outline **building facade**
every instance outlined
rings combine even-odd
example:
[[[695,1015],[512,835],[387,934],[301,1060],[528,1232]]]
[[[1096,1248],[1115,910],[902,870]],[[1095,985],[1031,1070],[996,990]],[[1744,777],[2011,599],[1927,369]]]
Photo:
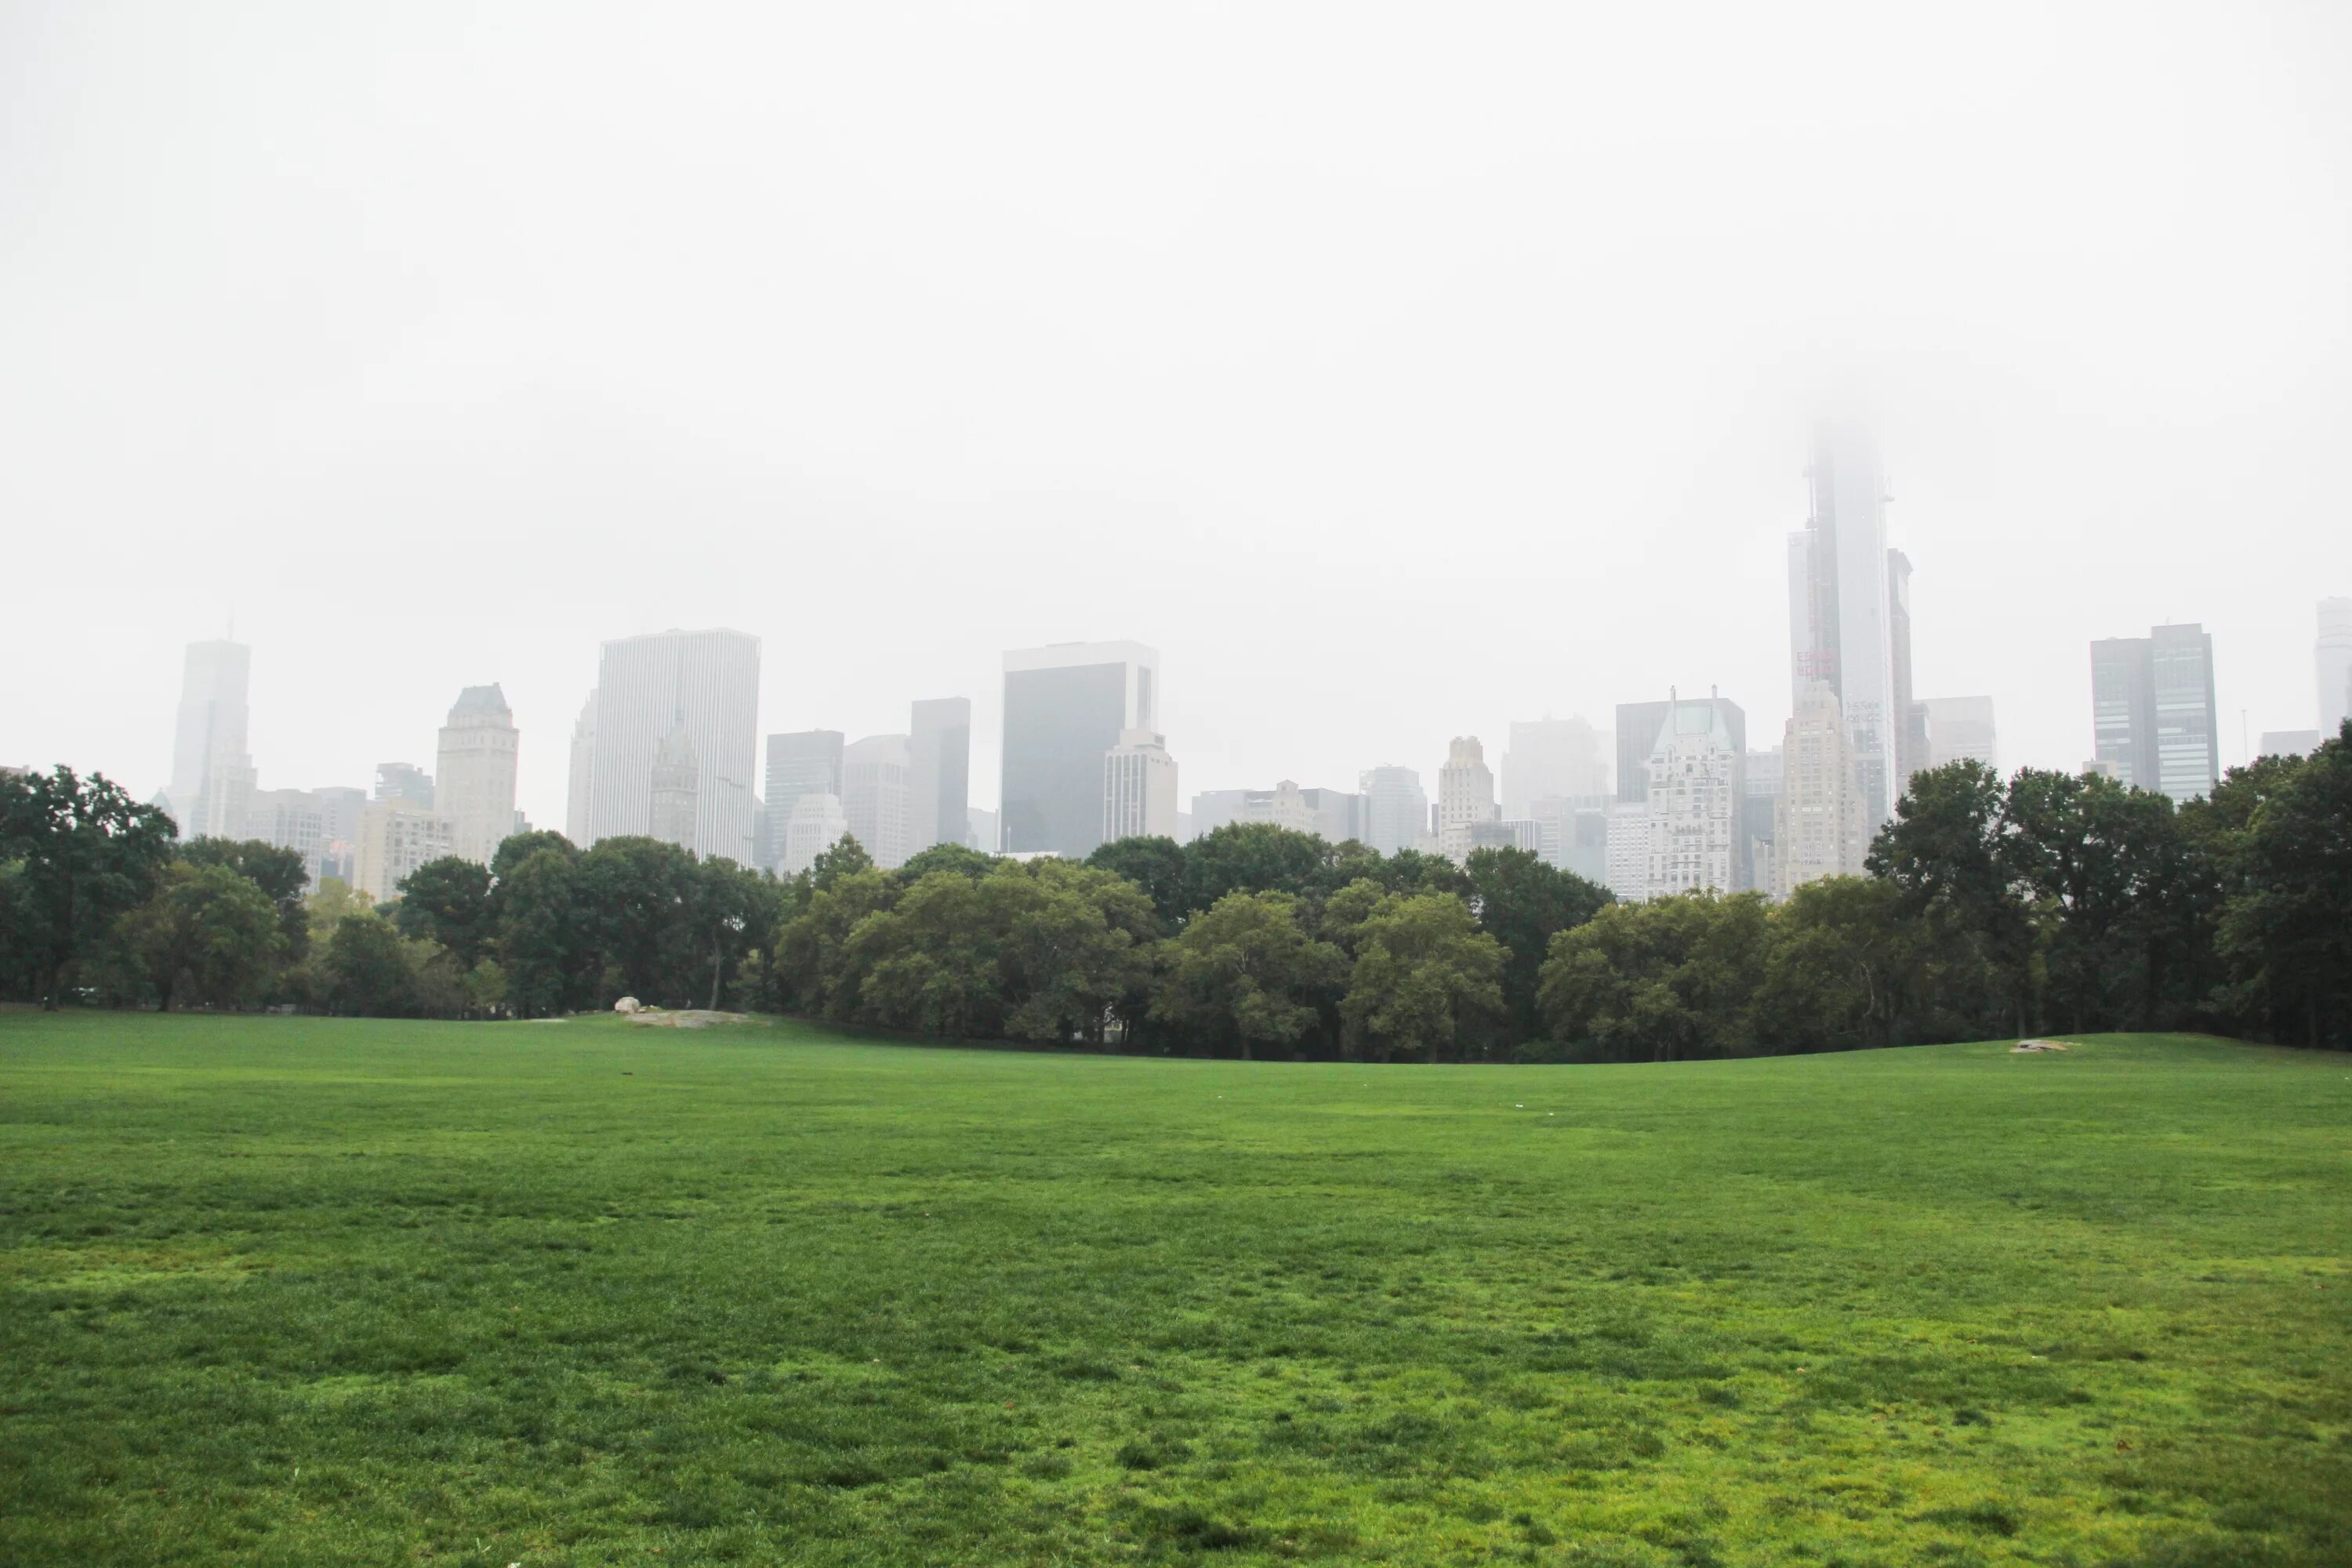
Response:
[[[2317,606],[2317,635],[2315,650],[2317,689],[2317,721],[2323,740],[2336,737],[2352,710],[2352,597],[2322,598]]]
[[[1973,759],[1998,772],[2000,767],[1997,732],[1993,700],[1989,695],[1924,699],[1922,705],[1927,712],[1930,767],[1941,767],[1961,759]]]
[[[398,896],[400,882],[424,864],[454,854],[454,825],[427,807],[397,798],[372,803],[362,810],[353,887],[379,903]]]
[[[1475,736],[1455,737],[1450,742],[1447,761],[1440,770],[1437,830],[1439,852],[1458,864],[1465,861],[1472,847],[1471,827],[1475,824],[1499,819],[1493,775],[1484,760],[1483,748]]]
[[[464,688],[439,733],[434,809],[453,823],[456,856],[488,866],[499,846],[511,831],[514,820],[520,736],[499,684]]]
[[[910,753],[908,735],[889,734],[865,738],[845,747],[842,759],[843,785],[840,798],[849,831],[881,869],[891,869],[904,864],[913,851],[910,843]]]
[[[734,630],[668,631],[602,644],[596,695],[594,764],[589,799],[591,830],[586,841],[652,831],[654,771],[657,752],[675,726],[683,725],[697,763],[697,821],[690,848],[706,858],[720,855],[741,863],[751,859],[760,647],[758,639]]]
[[[1785,726],[1781,759],[1782,777],[1773,841],[1774,877],[1769,888],[1776,898],[1786,899],[1795,887],[1824,877],[1862,875],[1868,835],[1851,744],[1835,696],[1824,682],[1814,681]]]
[[[2219,731],[2210,635],[2195,623],[2154,626],[2147,637],[2102,639],[2092,644],[2094,761],[2112,769],[2117,781],[2183,801],[2208,794],[2219,779]]]
[[[848,821],[840,798],[829,793],[813,793],[798,795],[782,832],[781,858],[777,868],[780,875],[792,877],[812,868],[817,858],[840,841],[849,831]]]
[[[1864,807],[1874,824],[1886,820],[1903,784],[1899,752],[1910,716],[1907,700],[1897,705],[1891,584],[1899,577],[1905,586],[1905,675],[1907,680],[1907,563],[1890,559],[1885,524],[1885,489],[1874,441],[1857,426],[1824,424],[1817,430],[1808,475],[1811,503],[1807,527],[1789,536],[1792,710],[1811,681],[1822,680],[1838,698],[1853,747]]]
[[[1360,776],[1360,797],[1363,803],[1363,843],[1385,856],[1423,847],[1428,838],[1429,803],[1417,771],[1405,766],[1383,765],[1364,771]]]
[[[589,844],[593,832],[593,794],[595,757],[597,696],[592,689],[576,721],[570,742],[564,834],[576,847]]]
[[[694,853],[698,826],[701,770],[691,732],[680,713],[656,747],[651,769],[647,837]]]
[[[182,690],[176,715],[172,776],[163,796],[182,838],[241,836],[257,778],[248,751],[250,648],[230,639],[193,642],[185,648]]]
[[[1136,642],[1060,644],[1004,654],[1000,823],[1003,851],[1010,853],[1046,853],[1081,860],[1103,841],[1103,760],[1131,730],[1159,732],[1159,653]]]
[[[843,731],[816,730],[772,734],[765,741],[764,801],[769,816],[771,846],[778,869],[785,848],[784,835],[796,802],[806,795],[842,795]]]
[[[910,854],[942,842],[961,844],[969,805],[971,700],[965,697],[915,700],[912,704],[908,742],[908,842]]]
[[[1153,731],[1126,731],[1119,744],[1105,754],[1103,791],[1104,802],[1103,838],[1107,842],[1141,836],[1174,837],[1177,832],[1178,776],[1175,761],[1167,753],[1162,737]]]
[[[1608,768],[1598,731],[1581,716],[1564,719],[1511,722],[1501,770],[1501,815],[1507,820],[1532,819],[1534,802],[1547,797],[1599,798],[1608,791]]]
[[[1734,891],[1739,885],[1742,748],[1734,738],[1717,702],[1677,702],[1662,729],[1649,762],[1648,816],[1644,900],[1695,890]]]

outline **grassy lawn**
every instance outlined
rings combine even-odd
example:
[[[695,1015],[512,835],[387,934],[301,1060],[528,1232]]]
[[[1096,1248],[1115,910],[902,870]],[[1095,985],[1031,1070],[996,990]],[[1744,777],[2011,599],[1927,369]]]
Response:
[[[2352,1061],[2187,1037],[2104,1037],[2062,1057],[1968,1045],[1816,1058],[1621,1068],[1257,1066],[928,1049],[855,1043],[795,1025],[691,1034],[595,1022],[503,1026],[0,1014],[0,1563],[1362,1563],[2252,1564],[2352,1562]]]

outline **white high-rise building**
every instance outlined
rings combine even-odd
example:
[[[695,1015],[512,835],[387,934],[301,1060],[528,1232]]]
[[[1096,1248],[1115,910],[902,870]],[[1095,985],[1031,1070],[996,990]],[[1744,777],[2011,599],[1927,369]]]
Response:
[[[1975,760],[1998,772],[2000,765],[1992,697],[1987,696],[1925,699],[1924,703],[1927,718],[1930,767],[1940,767],[1964,758]]]
[[[1081,860],[1100,844],[1103,818],[1103,760],[1129,730],[1160,732],[1158,651],[1136,642],[1074,643],[1009,651],[1004,655],[1000,826],[1003,853],[1046,853]]]
[[[1851,747],[1835,697],[1825,682],[1814,681],[1808,688],[1784,731],[1781,789],[1776,813],[1771,893],[1784,900],[1795,887],[1821,878],[1862,875],[1868,837]]]
[[[428,808],[395,799],[370,804],[362,810],[353,886],[379,903],[397,896],[401,881],[424,864],[454,854],[454,824]]]
[[[239,837],[297,851],[303,857],[306,874],[314,889],[323,876],[328,842],[328,810],[313,792],[286,789],[253,792],[248,802],[247,820]]]
[[[1429,836],[1429,808],[1427,797],[1416,771],[1409,767],[1385,765],[1364,771],[1359,777],[1364,805],[1364,843],[1384,856],[1421,847]]]
[[[1495,795],[1493,773],[1484,762],[1482,745],[1475,737],[1454,737],[1450,743],[1448,757],[1439,774],[1438,836],[1440,852],[1459,865],[1465,861],[1472,847],[1470,829],[1472,824],[1499,819]]]
[[[595,697],[593,765],[589,798],[589,843],[608,837],[649,835],[653,827],[653,782],[657,752],[674,727],[682,724],[697,762],[697,821],[691,847],[702,858],[722,856],[743,864],[751,859],[760,646],[758,639],[741,632],[718,630],[663,632],[604,643]]]
[[[1884,513],[1885,489],[1874,444],[1859,426],[1824,424],[1817,433],[1810,469],[1811,513],[1806,529],[1789,536],[1793,710],[1811,680],[1824,681],[1838,698],[1854,750],[1858,782],[1873,828],[1890,816],[1903,786],[1898,769],[1908,710],[1897,711],[1893,583],[1908,577],[1907,562],[1896,567],[1887,549]]]
[[[1535,802],[1549,797],[1596,799],[1608,792],[1608,768],[1598,731],[1581,716],[1566,719],[1512,722],[1501,770],[1501,816],[1506,820],[1533,819]]]
[[[1643,899],[1654,899],[1693,889],[1736,890],[1742,797],[1741,746],[1727,724],[1722,704],[1713,701],[1675,701],[1650,757],[1647,804],[1649,816]]]
[[[1133,730],[1123,732],[1120,743],[1105,755],[1103,841],[1142,836],[1174,837],[1177,830],[1178,776],[1176,763],[1165,749],[1163,737],[1151,731]]]
[[[598,700],[596,692],[592,689],[575,723],[570,743],[567,806],[563,833],[574,845],[586,846],[593,833],[593,795]]]
[[[657,746],[651,773],[650,816],[647,837],[693,852],[699,821],[700,767],[690,731],[680,714]]]
[[[818,857],[836,845],[850,830],[840,797],[822,792],[797,795],[782,833],[782,847],[778,873],[788,878],[812,868]]]
[[[909,788],[910,759],[907,735],[871,736],[847,745],[842,755],[843,790],[841,803],[851,833],[880,868],[890,869],[904,864],[909,856]]]
[[[438,737],[435,810],[454,825],[456,856],[487,866],[514,825],[519,735],[499,684],[464,688]]]
[[[230,639],[191,642],[184,654],[183,689],[178,707],[171,782],[163,795],[181,837],[242,837],[257,777],[248,752],[249,647]]]
[[[1651,816],[1647,799],[1634,801],[1612,800],[1608,810],[1605,827],[1603,883],[1621,901],[1641,901],[1649,897]]]
[[[2352,597],[2330,597],[2320,600],[2317,610],[2318,629],[2315,648],[2315,664],[2318,692],[2317,715],[2322,742],[2336,738],[2352,708]]]

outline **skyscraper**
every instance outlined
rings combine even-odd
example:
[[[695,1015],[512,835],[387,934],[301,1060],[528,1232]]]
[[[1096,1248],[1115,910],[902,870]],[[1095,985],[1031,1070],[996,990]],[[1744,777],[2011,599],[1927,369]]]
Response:
[[[1679,700],[1622,704],[1616,706],[1617,799],[1622,803],[1646,800],[1649,779],[1648,763],[1662,729]],[[1745,714],[1737,703],[1712,694],[1706,701],[1716,706],[1727,728],[1742,752],[1746,750]]]
[[[819,856],[835,846],[848,831],[848,823],[839,797],[828,792],[804,793],[795,797],[782,834],[778,874],[790,878],[811,868]]]
[[[1415,769],[1384,764],[1366,771],[1359,776],[1363,804],[1363,842],[1384,856],[1419,847],[1427,836],[1429,815],[1427,797]]]
[[[604,642],[601,650],[587,840],[652,832],[653,774],[657,751],[673,729],[682,725],[697,761],[697,820],[692,847],[702,857],[722,856],[743,863],[751,858],[753,778],[757,750],[758,639],[738,631],[717,630],[666,632]]]
[[[1785,900],[1795,887],[1824,877],[1861,875],[1869,829],[1865,826],[1850,742],[1835,697],[1825,682],[1811,682],[1785,729],[1781,754],[1782,784],[1773,839],[1773,895]]]
[[[1450,742],[1447,760],[1439,772],[1438,832],[1439,852],[1458,864],[1465,863],[1473,846],[1471,825],[1499,819],[1492,773],[1485,763],[1480,741],[1474,737],[1455,737]]]
[[[1163,738],[1154,731],[1137,730],[1124,732],[1119,744],[1105,754],[1102,832],[1106,843],[1139,836],[1174,837],[1177,825],[1178,779],[1176,763],[1165,749]]]
[[[1157,696],[1159,655],[1141,644],[1125,641],[1097,644],[1074,643],[1009,651],[1004,656],[1000,831],[1005,853],[1044,852],[1082,859],[1103,841],[1103,759],[1129,730],[1159,731]]]
[[[1941,767],[1961,758],[1974,759],[1997,771],[2000,765],[1993,701],[1990,695],[1927,699],[1922,705],[1927,710],[1930,767]]]
[[[1643,900],[1698,889],[1729,892],[1739,887],[1743,748],[1733,736],[1721,701],[1674,702],[1649,760]]]
[[[1822,679],[1838,698],[1852,742],[1865,810],[1873,826],[1886,819],[1900,791],[1898,742],[1909,720],[1907,703],[1897,709],[1890,582],[1899,574],[1907,583],[1908,561],[1897,567],[1888,557],[1884,518],[1885,488],[1874,444],[1859,426],[1825,424],[1817,431],[1810,469],[1811,514],[1805,530],[1789,535],[1793,710],[1810,681]]]
[[[1912,570],[1908,558],[1897,548],[1886,551],[1892,711],[1896,722],[1895,785],[1889,802],[1907,793],[1910,775],[1929,766],[1928,717],[1925,705],[1914,700],[1909,584]]]
[[[824,795],[838,798],[843,791],[842,773],[845,736],[840,731],[816,730],[772,734],[767,738],[764,799],[770,815],[772,841],[780,858],[785,847],[785,834],[797,801],[806,795]]]
[[[436,812],[452,823],[456,856],[488,866],[500,842],[512,832],[517,785],[518,732],[499,684],[464,688],[438,737]]]
[[[190,643],[184,652],[183,689],[177,711],[172,777],[164,797],[182,837],[241,837],[256,777],[247,749],[250,651],[247,645],[222,639]]]
[[[373,799],[379,803],[398,802],[430,811],[436,805],[435,780],[431,774],[416,765],[404,763],[389,762],[377,764]]]
[[[2210,636],[2194,623],[2155,626],[2147,637],[2102,639],[2092,643],[2095,762],[2113,768],[2117,781],[2184,801],[2209,793],[2219,778],[2218,725]]]
[[[2317,716],[2322,741],[2336,737],[2352,709],[2352,597],[2330,597],[2320,600],[2317,609],[2318,633],[2315,650],[2318,693]]]
[[[908,818],[909,854],[940,843],[962,843],[969,806],[971,701],[965,697],[917,700],[912,704],[909,737]]]
[[[648,837],[689,851],[695,850],[698,825],[701,771],[692,736],[680,712],[656,747],[651,771]]]
[[[842,755],[842,805],[850,835],[856,838],[879,868],[889,870],[904,864],[909,855],[910,763],[908,736],[890,734],[865,738],[846,747]]]
[[[593,831],[593,800],[598,694],[592,689],[575,722],[570,743],[567,802],[564,834],[576,847],[589,844]]]
[[[395,795],[372,803],[362,809],[353,887],[380,903],[397,896],[403,880],[425,863],[451,855],[454,849],[452,824],[428,808]]]
[[[1550,796],[1594,800],[1606,793],[1607,768],[1594,727],[1581,716],[1566,719],[1511,722],[1501,768],[1501,816],[1507,820],[1532,819],[1536,801]]]

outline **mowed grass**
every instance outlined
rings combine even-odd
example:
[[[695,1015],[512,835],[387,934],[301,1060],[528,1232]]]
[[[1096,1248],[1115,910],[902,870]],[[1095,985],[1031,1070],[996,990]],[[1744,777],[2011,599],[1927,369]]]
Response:
[[[2049,1058],[1984,1045],[1738,1063],[1518,1068],[1253,1065],[949,1050],[856,1042],[793,1025],[726,1030],[16,1014],[0,1015],[0,1561],[11,1563],[2316,1563],[2352,1561],[2352,1061],[2189,1037],[2107,1037]]]

